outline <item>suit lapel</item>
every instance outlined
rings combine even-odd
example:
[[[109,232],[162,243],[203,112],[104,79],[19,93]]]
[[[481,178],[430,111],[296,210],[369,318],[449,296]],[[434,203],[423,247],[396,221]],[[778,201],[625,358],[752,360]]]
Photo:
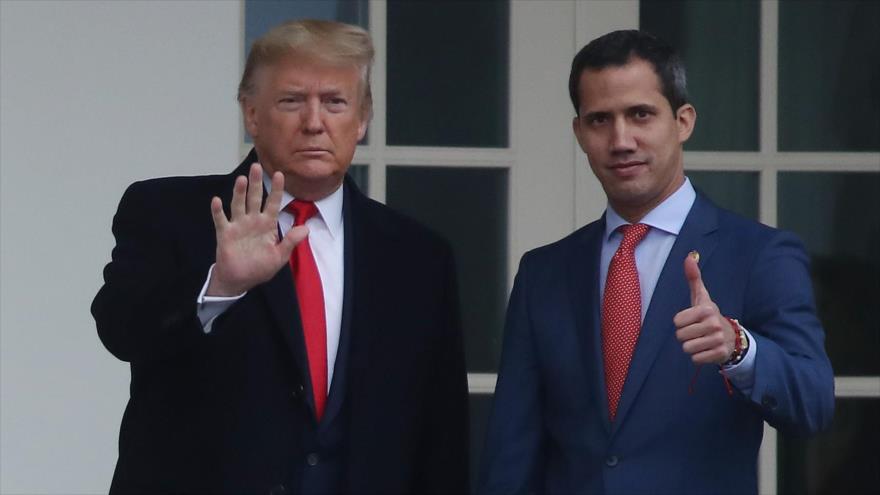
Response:
[[[370,295],[384,293],[383,282],[385,278],[381,270],[388,263],[381,256],[386,238],[385,229],[371,218],[368,201],[359,191],[352,181],[347,179],[346,186],[349,190],[348,200],[351,207],[346,217],[346,296],[343,313],[345,333],[345,360],[342,364],[345,368],[345,390],[339,394],[351,399],[350,413],[355,416],[359,401],[355,400],[357,392],[365,390],[363,383],[368,374],[370,358],[374,338],[376,317],[374,312],[377,306],[370,303]]]
[[[347,385],[349,353],[351,338],[351,315],[354,302],[353,280],[354,276],[353,268],[354,264],[353,259],[355,254],[354,245],[355,234],[353,232],[354,221],[352,219],[352,196],[360,194],[347,175],[343,193],[343,214],[344,236],[343,259],[344,268],[343,299],[339,341],[336,359],[325,411],[321,424],[323,426],[331,424],[340,411],[344,401]]]
[[[603,234],[605,227],[604,215],[600,220],[586,227],[577,241],[575,250],[571,254],[569,277],[569,283],[572,307],[583,356],[584,372],[592,391],[585,392],[594,394],[606,432],[611,432],[611,425],[608,414],[607,397],[605,391],[605,384],[601,336],[599,284],[599,264]]]
[[[696,249],[700,254],[700,266],[704,266],[709,262],[717,244],[717,211],[699,193],[668,256],[660,275],[647,311],[623,389],[612,433],[616,432],[624,421],[662,348],[671,342],[675,343],[673,317],[689,304],[689,291],[683,271],[683,261],[689,252]],[[668,384],[671,388],[680,384]]]

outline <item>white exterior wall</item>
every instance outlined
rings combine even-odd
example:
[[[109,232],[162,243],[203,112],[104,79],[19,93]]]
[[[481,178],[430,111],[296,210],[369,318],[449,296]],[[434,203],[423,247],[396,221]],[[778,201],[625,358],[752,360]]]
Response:
[[[128,368],[101,347],[88,306],[101,284],[101,271],[112,249],[111,219],[125,186],[138,179],[166,175],[228,172],[237,164],[241,134],[235,94],[242,58],[242,6],[238,1],[0,1],[0,226],[0,442],[0,493],[99,493],[107,491],[115,462],[119,423],[128,395]]]

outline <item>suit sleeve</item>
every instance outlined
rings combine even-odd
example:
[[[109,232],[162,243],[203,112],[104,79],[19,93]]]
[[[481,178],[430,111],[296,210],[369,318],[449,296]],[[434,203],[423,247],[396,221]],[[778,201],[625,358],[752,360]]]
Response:
[[[775,428],[799,434],[812,434],[830,427],[834,406],[833,372],[824,347],[824,331],[817,317],[808,266],[808,257],[798,239],[790,233],[778,232],[758,256],[748,284],[745,299],[744,326],[749,329],[758,344],[754,367],[755,384],[748,398],[763,411],[764,418]]]
[[[484,451],[479,493],[488,494],[514,494],[540,492],[542,475],[543,425],[540,406],[541,400],[540,373],[528,305],[528,253],[521,261],[509,302],[506,319],[501,361]]]
[[[433,356],[434,362],[431,368],[431,385],[429,394],[434,400],[427,407],[428,417],[423,429],[424,446],[426,455],[422,462],[421,476],[419,493],[432,494],[464,494],[470,492],[469,461],[469,433],[468,386],[454,262],[450,247],[446,246],[443,267],[443,299],[441,308],[443,325]]]
[[[112,354],[121,360],[133,363],[168,358],[196,345],[206,338],[196,312],[196,298],[207,271],[199,276],[197,267],[183,266],[167,225],[163,225],[156,202],[167,201],[142,183],[135,183],[125,192],[113,221],[113,233],[116,240],[111,261],[104,269],[104,284],[94,299],[91,309],[101,341]]]

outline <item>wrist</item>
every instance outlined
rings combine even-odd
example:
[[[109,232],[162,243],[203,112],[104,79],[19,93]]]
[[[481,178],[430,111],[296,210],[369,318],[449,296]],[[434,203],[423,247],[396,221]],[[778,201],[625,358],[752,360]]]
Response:
[[[744,329],[737,319],[726,317],[734,332],[734,348],[729,358],[720,365],[723,366],[734,366],[740,363],[747,354],[750,344],[748,336]]]
[[[204,295],[214,297],[235,297],[241,295],[248,290],[245,288],[236,287],[234,284],[230,284],[224,281],[221,272],[215,269],[210,275],[210,279]]]

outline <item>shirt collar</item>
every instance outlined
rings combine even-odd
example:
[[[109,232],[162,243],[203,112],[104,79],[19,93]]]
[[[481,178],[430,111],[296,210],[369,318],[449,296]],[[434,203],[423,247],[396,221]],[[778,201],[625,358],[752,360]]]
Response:
[[[315,205],[321,218],[327,226],[330,233],[331,237],[335,238],[342,233],[343,225],[342,209],[343,203],[343,195],[344,183],[332,193],[324,198],[314,202]],[[280,210],[283,212],[285,206],[295,199],[292,195],[283,189]],[[271,179],[267,172],[263,169],[263,183],[266,191],[271,191]]]
[[[661,230],[674,235],[678,235],[689,212],[696,198],[696,192],[686,176],[684,183],[671,195],[647,214],[639,222],[650,226],[651,228]],[[605,240],[609,239],[612,234],[621,226],[629,223],[618,214],[609,204],[606,209],[605,228]]]

